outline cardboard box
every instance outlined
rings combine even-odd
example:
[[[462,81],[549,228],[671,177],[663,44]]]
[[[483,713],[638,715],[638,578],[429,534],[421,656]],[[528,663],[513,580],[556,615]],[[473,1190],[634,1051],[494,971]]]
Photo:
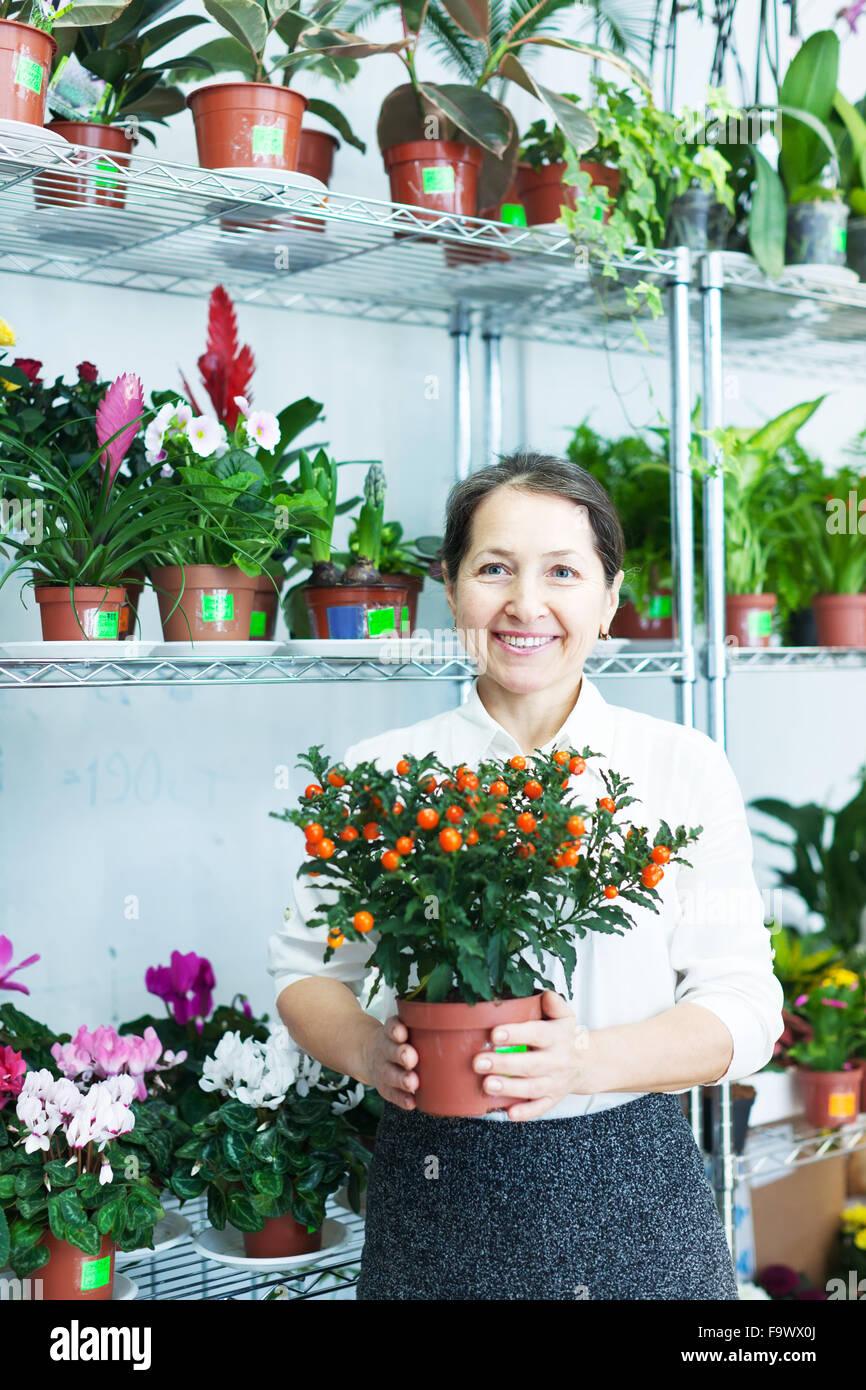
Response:
[[[848,1155],[839,1154],[794,1169],[789,1175],[750,1187],[755,1248],[755,1267],[758,1273],[769,1264],[783,1264],[805,1273],[814,1284],[823,1288],[832,1267],[841,1214],[848,1196]]]

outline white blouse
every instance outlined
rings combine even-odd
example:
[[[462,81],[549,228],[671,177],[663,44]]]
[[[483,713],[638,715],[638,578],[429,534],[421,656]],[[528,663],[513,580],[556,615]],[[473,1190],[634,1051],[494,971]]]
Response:
[[[643,1021],[686,1001],[715,1012],[731,1033],[734,1057],[721,1080],[737,1081],[766,1065],[783,1030],[783,990],[773,971],[771,939],[753,869],[753,850],[742,794],[724,750],[703,732],[605,701],[597,687],[584,674],[578,700],[559,734],[543,749],[588,747],[603,756],[588,761],[585,772],[572,778],[574,800],[591,808],[605,792],[598,763],[631,780],[630,793],[643,804],[626,808],[630,819],[645,826],[651,842],[661,819],[673,829],[703,826],[701,837],[682,851],[693,867],[670,863],[660,884],[658,911],[624,901],[635,925],[622,935],[591,932],[576,941],[577,967],[570,981],[560,961],[546,955],[544,973],[589,1030]],[[347,766],[370,760],[386,770],[406,753],[421,757],[433,751],[445,764],[477,766],[483,759],[506,759],[522,751],[513,737],[488,714],[473,685],[468,703],[403,729],[388,731],[353,745],[344,756]],[[323,961],[327,928],[310,929],[304,922],[334,894],[303,877],[294,884],[294,907],[282,929],[270,936],[268,970],[274,980],[276,998],[291,983],[312,975],[333,978],[349,986],[364,1005],[375,974],[364,969],[377,937],[374,929],[363,943],[346,940],[326,965]],[[641,1093],[620,1091],[568,1096],[538,1118],[545,1119],[589,1113],[631,1101]],[[396,1012],[395,994],[382,983],[370,1011],[382,1020]],[[486,1118],[506,1119],[505,1111],[493,1111]]]

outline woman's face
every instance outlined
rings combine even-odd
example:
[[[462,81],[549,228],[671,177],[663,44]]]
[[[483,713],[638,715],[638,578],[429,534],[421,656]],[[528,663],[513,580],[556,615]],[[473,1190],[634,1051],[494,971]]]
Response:
[[[516,694],[573,690],[601,629],[607,630],[618,605],[618,592],[625,572],[619,571],[608,591],[586,508],[563,497],[503,485],[487,495],[474,512],[470,542],[455,580],[445,583],[449,606],[480,671],[506,690]]]

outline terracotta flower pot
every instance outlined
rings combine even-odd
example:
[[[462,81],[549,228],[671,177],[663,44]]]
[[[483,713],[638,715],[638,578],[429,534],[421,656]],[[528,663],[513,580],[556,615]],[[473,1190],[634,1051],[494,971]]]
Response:
[[[818,645],[832,647],[866,647],[866,594],[855,594],[816,595],[812,604],[816,620]]]
[[[279,596],[285,584],[285,573],[273,582],[269,576],[262,574],[257,579],[254,594],[249,635],[251,639],[273,641],[275,634]]]
[[[562,205],[574,209],[576,205],[577,187],[563,182],[567,166],[565,161],[544,165],[537,170],[527,163],[519,163],[517,167],[517,187],[520,201],[525,208],[528,226],[553,224],[558,222]],[[613,198],[619,190],[620,175],[617,169],[589,161],[580,161],[580,169],[590,175],[592,184],[606,187]],[[605,216],[605,221],[609,220],[609,209]]]
[[[52,61],[58,45],[49,34],[28,24],[5,19],[0,22],[0,119],[20,121],[42,127],[44,123],[46,97]]]
[[[424,584],[424,576],[399,572],[394,572],[387,576],[389,582],[406,589],[407,595],[408,619],[408,630],[409,634],[415,630],[416,626],[418,600]]]
[[[61,641],[116,640],[120,637],[119,628],[120,612],[125,602],[125,589],[121,586],[74,586],[74,609],[67,585],[36,585],[34,592],[39,606],[43,641]]]
[[[797,1074],[803,1097],[806,1117],[809,1122],[819,1128],[835,1128],[856,1119],[860,1109],[861,1072],[857,1067],[847,1071],[829,1072],[813,1071],[798,1065]]]
[[[476,1116],[514,1103],[514,1097],[487,1095],[482,1088],[484,1077],[473,1069],[473,1060],[477,1053],[492,1049],[491,1030],[501,1024],[525,1022],[542,1018],[541,994],[537,993],[524,998],[468,1004],[462,1003],[429,1003],[398,998],[397,1013],[409,1031],[409,1042],[419,1055],[417,1070],[420,1085],[414,1095],[417,1109],[425,1113],[443,1116]]]
[[[405,584],[387,584],[377,585],[340,585],[315,587],[307,586],[304,592],[313,637],[318,639],[379,637],[389,635],[396,631],[402,635],[402,614],[405,607],[408,622],[407,590]]]
[[[649,596],[649,605],[646,613],[640,613],[633,603],[627,601],[618,608],[610,628],[611,637],[633,640],[649,639],[658,640],[673,640],[672,593],[671,589],[661,589]]]
[[[297,162],[297,171],[314,177],[329,186],[332,173],[334,156],[340,145],[339,140],[331,134],[317,130],[302,128],[300,132]]]
[[[268,1258],[297,1255],[317,1251],[321,1248],[322,1234],[321,1228],[311,1232],[288,1213],[282,1216],[266,1219],[263,1230],[259,1232],[243,1232],[244,1253],[250,1258]]]
[[[125,602],[120,611],[118,630],[119,638],[135,639],[140,636],[138,617],[141,605],[141,597],[147,577],[143,571],[135,571],[124,579],[125,595]]]
[[[103,150],[110,156],[110,160],[100,160],[84,154],[74,156],[75,163],[87,163],[89,173],[78,176],[56,170],[34,178],[34,196],[37,207],[97,206],[118,209],[125,207],[126,187],[115,166],[128,167],[130,153],[138,137],[130,138],[124,128],[97,123],[56,120],[46,127],[71,143],[92,150]]]
[[[383,161],[390,180],[391,202],[432,209],[435,214],[463,214],[474,216],[476,211],[478,179],[482,162],[481,149],[469,143],[434,140],[408,141],[388,148],[383,153]],[[435,237],[418,237],[417,232],[395,231],[397,237],[410,236],[420,241],[435,241]],[[436,220],[432,217],[423,220]]]
[[[245,575],[237,566],[187,565],[184,570],[179,566],[155,566],[150,569],[150,578],[157,596],[165,641],[249,641],[253,599],[257,578]],[[175,610],[171,611],[182,589],[183,597]]]
[[[42,1281],[42,1298],[47,1301],[110,1301],[112,1297],[115,1259],[115,1242],[103,1235],[98,1256],[88,1256],[81,1250],[47,1232],[40,1242],[50,1250],[50,1259],[32,1277]]]
[[[245,82],[209,84],[194,91],[187,97],[187,105],[192,109],[200,167],[207,168],[268,169],[291,171],[296,170],[302,115],[308,104],[307,98],[288,88],[267,83]]]
[[[725,637],[735,637],[737,646],[756,647],[767,647],[771,645],[772,621],[776,608],[776,594],[727,594],[725,601]]]
[[[491,247],[460,245],[450,242],[445,242],[445,261],[449,267],[454,268],[486,262],[508,262],[513,258],[507,251]],[[501,201],[497,205],[478,210],[476,215],[482,219],[525,227],[527,223],[525,210],[520,199],[516,177]]]

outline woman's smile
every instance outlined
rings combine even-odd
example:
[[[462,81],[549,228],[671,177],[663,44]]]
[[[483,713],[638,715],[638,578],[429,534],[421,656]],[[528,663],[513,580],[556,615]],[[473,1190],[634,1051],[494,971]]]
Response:
[[[494,631],[492,635],[498,644],[515,656],[525,657],[533,655],[549,648],[560,639],[559,634],[501,631]]]

